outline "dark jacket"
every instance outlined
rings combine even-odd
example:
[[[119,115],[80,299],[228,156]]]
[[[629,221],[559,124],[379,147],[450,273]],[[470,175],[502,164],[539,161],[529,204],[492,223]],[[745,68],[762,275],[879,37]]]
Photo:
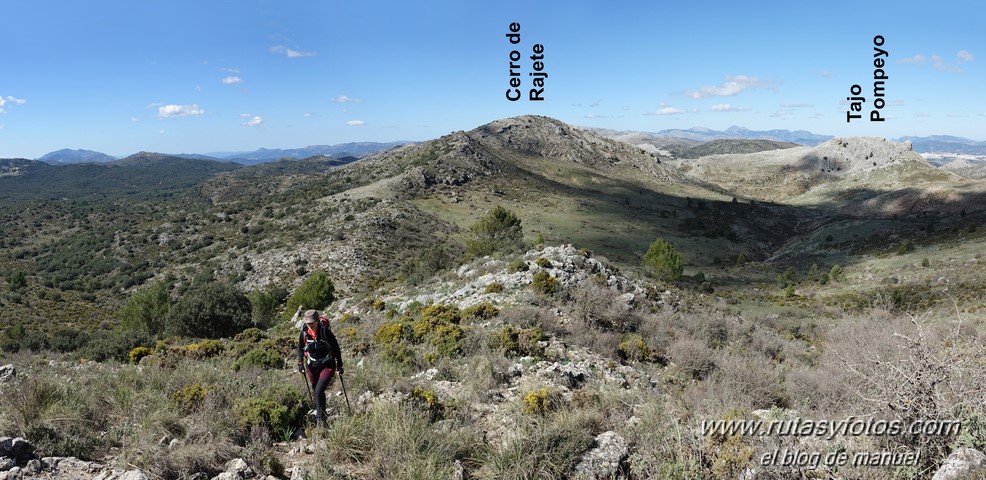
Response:
[[[340,348],[336,338],[328,326],[328,320],[321,316],[315,331],[317,337],[313,339],[309,336],[307,325],[302,324],[298,343],[298,363],[307,366],[305,348],[309,340],[324,341],[328,344],[331,350],[330,359],[322,366],[332,368],[342,368],[343,364]]]

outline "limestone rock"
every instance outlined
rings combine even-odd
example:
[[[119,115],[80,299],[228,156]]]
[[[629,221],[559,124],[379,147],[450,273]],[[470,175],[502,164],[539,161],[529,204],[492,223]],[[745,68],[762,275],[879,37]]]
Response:
[[[624,438],[614,431],[607,431],[597,436],[595,440],[595,448],[586,453],[577,467],[575,478],[583,480],[626,478],[626,463],[629,453],[628,445]]]
[[[960,448],[951,453],[935,474],[932,480],[976,480],[986,477],[986,454],[978,450],[971,448]]]
[[[0,383],[4,383],[8,382],[12,380],[16,377],[16,371],[15,367],[11,364],[7,364],[0,367]]]

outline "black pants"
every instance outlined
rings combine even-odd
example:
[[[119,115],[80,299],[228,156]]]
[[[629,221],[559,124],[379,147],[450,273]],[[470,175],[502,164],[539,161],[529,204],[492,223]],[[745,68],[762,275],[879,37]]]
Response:
[[[317,421],[320,425],[324,419],[326,399],[325,391],[331,383],[334,372],[334,368],[328,367],[313,369],[307,367],[306,372],[309,381],[313,387],[315,399],[315,408],[317,417]]]

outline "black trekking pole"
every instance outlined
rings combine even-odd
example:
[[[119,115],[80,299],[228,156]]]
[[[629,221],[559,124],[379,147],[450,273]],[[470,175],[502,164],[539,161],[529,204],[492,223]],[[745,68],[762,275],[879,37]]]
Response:
[[[306,386],[306,389],[309,393],[309,398],[312,402],[312,409],[314,410],[316,406],[314,394],[313,393],[306,374],[305,374],[304,370],[300,371],[303,377],[303,380]]]
[[[351,406],[349,401],[348,394],[346,391],[345,383],[343,374],[339,373],[340,382],[341,384],[345,399],[346,399],[347,409],[349,416],[352,416]]]

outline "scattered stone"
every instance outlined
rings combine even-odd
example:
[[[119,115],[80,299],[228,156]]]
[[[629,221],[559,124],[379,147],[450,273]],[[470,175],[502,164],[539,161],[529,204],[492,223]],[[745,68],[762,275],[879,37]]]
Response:
[[[233,472],[223,472],[212,478],[212,480],[238,480],[242,477]]]
[[[986,477],[986,454],[978,450],[971,448],[959,448],[949,455],[945,461],[935,474],[932,480],[974,480]]]
[[[22,471],[23,472],[28,475],[39,475],[42,471],[42,465],[40,461],[41,460],[33,459],[28,461]]]
[[[225,466],[226,472],[236,474],[240,478],[245,478],[253,476],[253,471],[242,458],[236,458],[226,463]]]
[[[149,480],[147,475],[139,470],[134,469],[126,471],[119,476],[116,480]]]
[[[15,462],[12,458],[4,456],[5,457],[0,457],[0,472],[5,472],[17,466]]]
[[[13,364],[7,364],[0,367],[0,383],[4,383],[8,382],[12,380],[16,377],[16,370]]]
[[[626,477],[627,467],[626,463],[629,453],[629,448],[624,438],[614,431],[607,431],[597,436],[595,440],[596,447],[585,454],[576,469],[575,479],[596,480],[622,478]]]
[[[306,476],[303,468],[299,465],[295,464],[291,469],[291,473],[290,480],[306,480]]]

